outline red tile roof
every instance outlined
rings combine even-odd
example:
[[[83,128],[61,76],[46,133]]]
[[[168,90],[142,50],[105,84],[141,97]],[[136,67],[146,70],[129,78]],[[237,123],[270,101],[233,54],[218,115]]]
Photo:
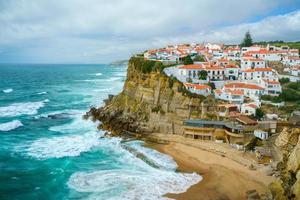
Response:
[[[246,83],[240,82],[235,82],[233,83],[228,83],[223,86],[226,88],[238,88],[253,89],[260,90],[264,90],[264,88],[260,86],[253,84]]]
[[[190,65],[184,65],[179,67],[179,69],[204,69],[202,65],[192,64]]]
[[[248,69],[242,71],[246,73],[253,72],[265,72],[272,71],[272,68],[267,67],[265,68],[260,68]]]

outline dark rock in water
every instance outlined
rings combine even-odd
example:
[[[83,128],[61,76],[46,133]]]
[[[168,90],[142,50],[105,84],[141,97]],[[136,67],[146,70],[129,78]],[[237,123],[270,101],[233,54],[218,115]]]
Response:
[[[64,119],[69,118],[69,114],[65,113],[61,113],[59,114],[52,114],[47,116],[48,118],[53,119]]]

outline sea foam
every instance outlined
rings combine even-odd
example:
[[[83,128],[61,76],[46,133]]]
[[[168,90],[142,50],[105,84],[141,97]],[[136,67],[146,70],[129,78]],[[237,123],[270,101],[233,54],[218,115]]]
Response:
[[[35,141],[26,149],[27,155],[34,157],[38,159],[55,158],[70,157],[79,156],[83,152],[87,152],[93,147],[99,144],[99,139],[101,135],[95,132],[93,133],[88,133],[75,135],[59,136],[48,138],[42,138]]]
[[[45,99],[47,100],[35,102],[17,103],[11,104],[7,106],[3,107],[0,107],[0,117],[10,117],[22,115],[32,115],[37,114],[38,110],[43,107],[44,107],[45,103],[49,101],[49,100]]]
[[[118,162],[123,163],[124,168],[118,168],[106,170],[100,170],[92,172],[75,172],[70,178],[68,182],[69,187],[79,192],[91,193],[88,199],[111,199],[109,200],[120,199],[167,199],[161,196],[168,193],[181,193],[186,191],[190,186],[195,184],[202,180],[201,176],[195,173],[177,173],[175,170],[177,166],[172,158],[151,149],[146,150],[146,148],[141,146],[141,142],[136,142],[125,144],[134,148],[141,153],[148,159],[152,160],[161,165],[163,167],[155,168],[133,154],[123,148],[119,140],[112,138],[114,139],[104,139],[99,142],[102,148],[113,150],[120,154]],[[165,162],[169,164],[161,164]]]
[[[13,89],[11,88],[7,88],[9,89],[4,89],[3,92],[5,93],[9,93],[13,92]]]
[[[12,121],[0,124],[0,131],[10,131],[22,126],[24,125],[18,120],[14,120]]]

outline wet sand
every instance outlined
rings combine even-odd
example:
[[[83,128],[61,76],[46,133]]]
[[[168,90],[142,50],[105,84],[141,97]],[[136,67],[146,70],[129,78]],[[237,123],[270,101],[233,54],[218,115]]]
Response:
[[[266,176],[262,171],[255,170],[251,170],[246,166],[234,161],[231,159],[218,154],[184,144],[171,142],[170,144],[153,144],[152,147],[159,151],[172,156],[178,165],[178,170],[185,172],[196,172],[202,176],[203,180],[189,188],[185,193],[177,194],[167,194],[166,196],[173,199],[182,200],[224,200],[228,199],[233,200],[239,200],[246,199],[246,192],[250,190],[257,190],[261,195],[267,192],[267,185],[274,179],[270,176]]]

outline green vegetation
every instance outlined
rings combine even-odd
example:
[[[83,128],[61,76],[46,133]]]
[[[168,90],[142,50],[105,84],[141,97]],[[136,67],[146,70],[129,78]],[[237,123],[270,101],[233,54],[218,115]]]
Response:
[[[197,55],[196,57],[195,55],[194,62],[205,62],[206,61],[204,56],[202,55]]]
[[[208,75],[207,71],[203,70],[201,70],[199,74],[199,79],[202,80],[206,80],[207,79],[207,75]]]
[[[245,36],[241,44],[241,47],[249,47],[253,45],[253,43],[251,35],[249,31],[248,30],[245,34]]]
[[[265,115],[265,114],[261,108],[257,108],[255,114],[255,118],[260,119]]]
[[[213,82],[209,82],[208,85],[210,86],[212,90],[216,89],[215,84]]]
[[[183,61],[184,65],[189,65],[194,63],[190,55],[189,55],[185,57],[184,56]]]
[[[300,41],[292,42],[276,41],[262,41],[260,42],[255,42],[255,44],[262,45],[266,45],[268,44],[279,47],[282,46],[289,46],[290,48],[299,49],[300,51]]]
[[[291,81],[290,80],[289,78],[281,78],[280,80],[279,78],[279,82],[282,84],[285,84]]]
[[[169,88],[172,88],[174,84],[175,81],[178,81],[177,78],[171,75],[168,80]]]
[[[151,111],[156,113],[160,112],[161,108],[161,106],[159,105],[153,108],[152,109]]]

